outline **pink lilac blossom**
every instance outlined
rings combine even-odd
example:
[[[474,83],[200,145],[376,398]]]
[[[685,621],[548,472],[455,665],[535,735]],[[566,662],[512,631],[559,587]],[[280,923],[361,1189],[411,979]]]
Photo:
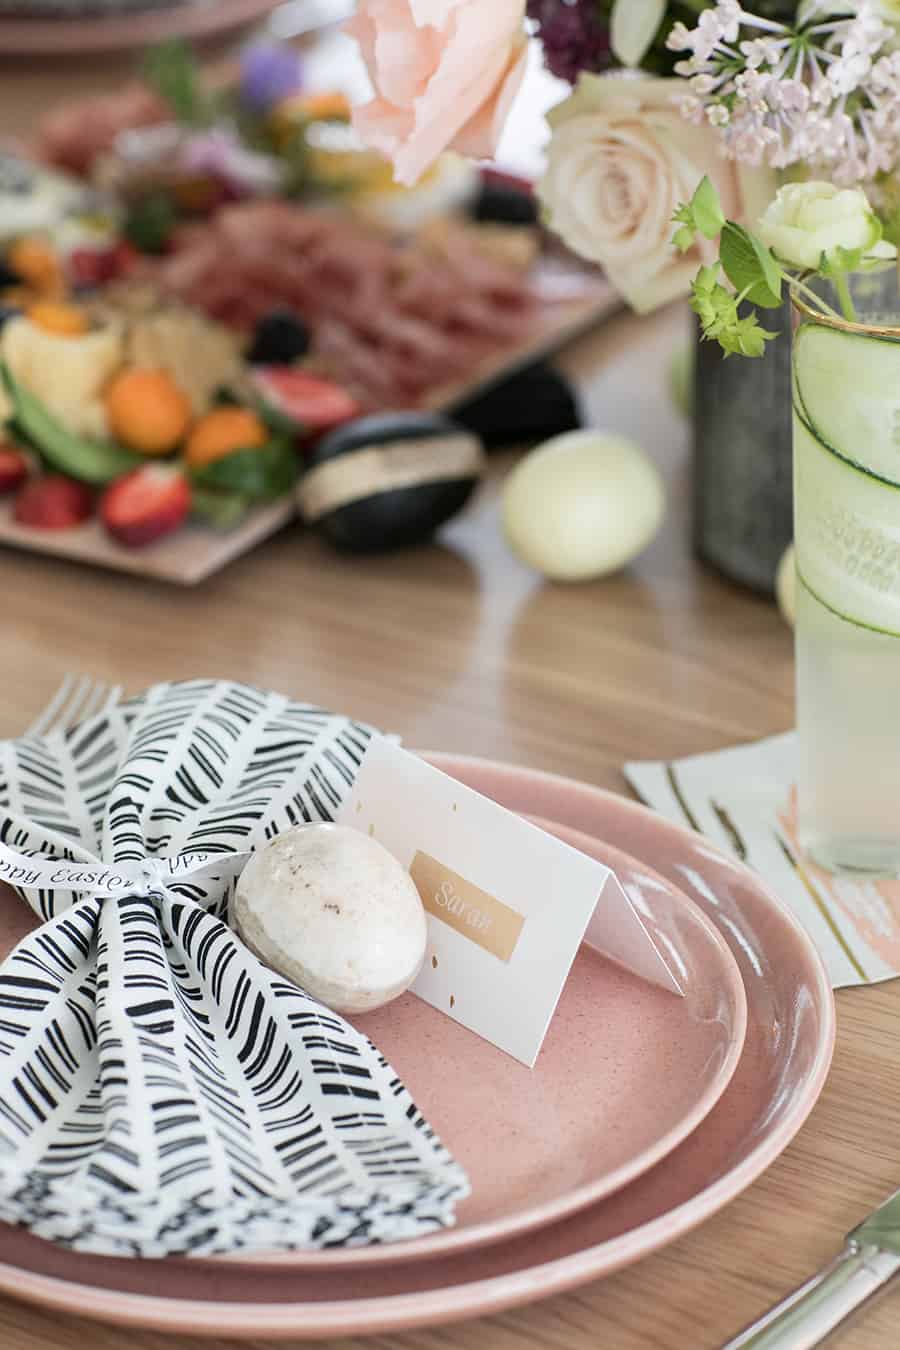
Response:
[[[897,29],[881,20],[871,0],[860,0],[854,14],[836,17],[821,6],[811,6],[805,21],[795,26],[766,19],[745,10],[737,0],[720,0],[700,15],[695,29],[676,23],[667,42],[671,50],[691,54],[676,65],[676,72],[688,79],[691,89],[682,110],[692,121],[706,121],[719,129],[727,155],[752,165],[767,164],[778,170],[799,163],[826,170],[836,184],[856,183],[893,168],[900,157],[900,54],[896,50]]]

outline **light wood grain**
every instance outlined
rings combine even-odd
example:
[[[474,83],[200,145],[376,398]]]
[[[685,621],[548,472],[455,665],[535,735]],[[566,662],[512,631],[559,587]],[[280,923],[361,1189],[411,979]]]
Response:
[[[494,756],[571,775],[626,792],[620,764],[628,757],[675,757],[786,729],[792,721],[791,639],[771,605],[718,579],[691,560],[686,510],[689,466],[686,427],[669,406],[665,375],[668,356],[686,327],[680,310],[649,321],[619,319],[566,354],[562,364],[578,379],[593,423],[632,434],[649,449],[665,473],[671,498],[666,530],[634,567],[611,580],[569,589],[543,584],[507,555],[497,524],[497,483],[510,457],[498,458],[494,480],[434,548],[362,562],[338,558],[314,538],[291,529],[194,591],[185,591],[10,551],[1,552],[0,735],[15,734],[43,706],[66,670],[81,670],[134,689],[155,679],[210,674],[251,680],[344,709],[403,734],[408,744]],[[319,1344],[322,1350],[711,1350],[835,1253],[844,1232],[900,1182],[900,1053],[900,986],[890,985],[839,993],[839,1037],[832,1075],[817,1110],[788,1152],[748,1192],[690,1236],[628,1271],[568,1295],[484,1321],[400,1336]],[[187,1350],[197,1342],[82,1323],[1,1299],[0,1344],[6,1350]],[[848,1350],[883,1350],[898,1344],[896,1295],[873,1308],[839,1343]],[[237,1350],[237,1343],[219,1339],[214,1350]]]

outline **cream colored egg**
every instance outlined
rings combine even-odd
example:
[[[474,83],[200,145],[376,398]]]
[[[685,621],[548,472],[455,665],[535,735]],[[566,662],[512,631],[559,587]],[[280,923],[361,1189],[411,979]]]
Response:
[[[408,873],[385,847],[364,833],[342,826],[314,824],[287,830],[253,855],[239,878],[233,905],[233,922],[244,941],[259,958],[335,1011],[362,1013],[384,1005],[407,989],[420,971],[426,948],[426,918],[419,894]]]
[[[502,508],[504,532],[511,548],[524,562],[555,581],[577,581],[604,576],[625,566],[649,544],[660,527],[666,502],[660,473],[644,451],[625,438],[591,431],[576,431],[554,438],[529,453],[510,474],[504,487]]]
[[[795,622],[796,604],[796,572],[795,551],[792,543],[785,551],[778,566],[776,577],[776,597],[779,609],[786,622],[793,627]]]

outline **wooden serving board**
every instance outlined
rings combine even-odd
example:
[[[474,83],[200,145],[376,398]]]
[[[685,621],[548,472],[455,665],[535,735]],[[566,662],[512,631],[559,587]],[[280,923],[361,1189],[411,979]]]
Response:
[[[218,532],[205,525],[191,523],[154,545],[139,550],[123,547],[110,538],[97,520],[93,519],[76,528],[58,531],[36,529],[19,525],[13,520],[11,507],[4,504],[0,513],[0,543],[36,552],[188,586],[197,584],[289,523],[296,515],[292,499],[284,498],[272,504],[254,509],[235,530]]]
[[[56,532],[25,527],[14,522],[12,501],[0,502],[0,544],[70,559],[75,562],[122,571],[184,586],[195,586],[296,519],[296,506],[291,496],[253,511],[235,529],[220,531],[195,523],[145,549],[127,549],[111,539],[95,519],[75,529]],[[450,410],[471,396],[536,361],[546,357],[621,307],[621,300],[607,282],[594,271],[569,268],[568,285],[581,292],[569,299],[547,302],[539,311],[530,337],[518,346],[505,348],[486,358],[468,380],[433,391],[426,404],[429,408]],[[565,275],[558,276],[561,285],[567,284]]]

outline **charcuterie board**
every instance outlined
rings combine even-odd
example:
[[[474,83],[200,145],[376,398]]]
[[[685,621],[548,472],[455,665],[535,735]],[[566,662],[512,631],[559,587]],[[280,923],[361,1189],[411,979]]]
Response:
[[[94,519],[75,529],[58,532],[31,529],[15,523],[10,504],[0,502],[0,544],[183,586],[197,585],[296,520],[294,500],[287,498],[255,509],[235,529],[220,532],[203,525],[193,524],[145,549],[128,550],[111,541]],[[484,388],[549,355],[620,309],[621,301],[611,286],[596,271],[581,271],[581,294],[543,306],[537,313],[533,333],[519,345],[487,356],[472,380],[438,390],[427,400],[429,407],[448,410]],[[577,279],[574,266],[568,277],[573,287]]]

